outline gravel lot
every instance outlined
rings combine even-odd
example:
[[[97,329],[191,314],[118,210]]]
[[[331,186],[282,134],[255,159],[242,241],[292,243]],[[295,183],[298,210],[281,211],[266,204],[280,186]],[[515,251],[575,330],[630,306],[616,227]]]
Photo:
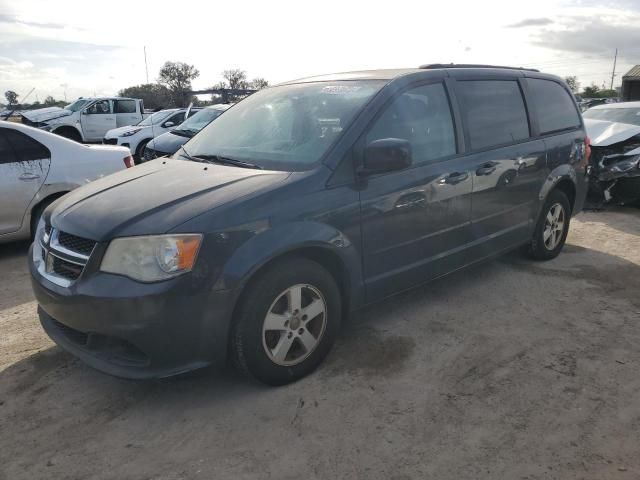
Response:
[[[40,329],[26,269],[25,244],[0,245],[0,479],[119,479],[369,479],[636,479],[640,477],[640,210],[618,209],[607,212],[581,214],[573,223],[567,247],[559,258],[549,263],[532,263],[515,253],[406,293],[353,315],[329,359],[314,375],[293,385],[275,389],[252,384],[230,372],[203,371],[167,381],[136,382],[116,379],[92,370],[54,346]]]

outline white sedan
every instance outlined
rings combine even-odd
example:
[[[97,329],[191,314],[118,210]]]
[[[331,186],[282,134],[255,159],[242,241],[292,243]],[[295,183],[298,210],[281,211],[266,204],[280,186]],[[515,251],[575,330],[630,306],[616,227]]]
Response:
[[[136,158],[140,158],[143,151],[147,143],[152,139],[171,130],[179,125],[185,120],[186,108],[178,109],[177,108],[159,111],[145,118],[137,124],[118,128],[110,130],[104,135],[103,144],[118,145],[128,147],[132,155]],[[201,109],[191,109],[189,117]]]
[[[102,177],[133,166],[133,159],[128,149],[123,147],[96,145],[83,145],[54,134],[13,122],[0,121],[0,243],[22,239],[27,239],[32,235],[44,209],[57,198],[82,185]]]

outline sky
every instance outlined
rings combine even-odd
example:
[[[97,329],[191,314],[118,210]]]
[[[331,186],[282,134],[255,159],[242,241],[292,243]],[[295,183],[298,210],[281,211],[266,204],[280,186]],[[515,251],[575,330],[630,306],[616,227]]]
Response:
[[[312,75],[375,68],[412,67],[427,63],[477,63],[532,67],[562,76],[576,75],[583,87],[593,83],[610,86],[615,48],[619,49],[616,84],[620,84],[622,74],[640,62],[640,0],[629,1],[561,0],[538,0],[534,2],[486,0],[479,1],[331,0],[313,1],[246,0],[239,2],[200,1],[44,0],[0,0],[0,92],[12,89],[23,97],[34,88],[27,101],[43,100],[48,95],[71,101],[79,96],[112,95],[127,86],[146,83],[144,52],[146,46],[149,81],[154,81],[164,61],[182,61],[195,65],[201,74],[193,83],[194,88],[206,88],[220,81],[222,70],[236,68],[246,70],[249,78],[264,77],[272,84]]]

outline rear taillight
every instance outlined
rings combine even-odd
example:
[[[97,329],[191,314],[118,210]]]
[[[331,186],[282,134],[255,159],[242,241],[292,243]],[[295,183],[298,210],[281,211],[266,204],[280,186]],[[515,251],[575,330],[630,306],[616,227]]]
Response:
[[[133,157],[130,155],[126,157],[123,160],[126,167],[129,168],[133,167],[135,165]]]

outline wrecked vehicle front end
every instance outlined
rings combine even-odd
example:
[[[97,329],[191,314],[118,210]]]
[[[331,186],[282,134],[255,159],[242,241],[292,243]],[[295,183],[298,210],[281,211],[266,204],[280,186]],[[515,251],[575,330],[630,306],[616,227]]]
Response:
[[[596,209],[606,203],[623,204],[640,204],[640,126],[622,123],[599,120],[585,119],[585,124],[588,134],[591,139],[591,153],[589,169],[589,183],[588,206]]]

